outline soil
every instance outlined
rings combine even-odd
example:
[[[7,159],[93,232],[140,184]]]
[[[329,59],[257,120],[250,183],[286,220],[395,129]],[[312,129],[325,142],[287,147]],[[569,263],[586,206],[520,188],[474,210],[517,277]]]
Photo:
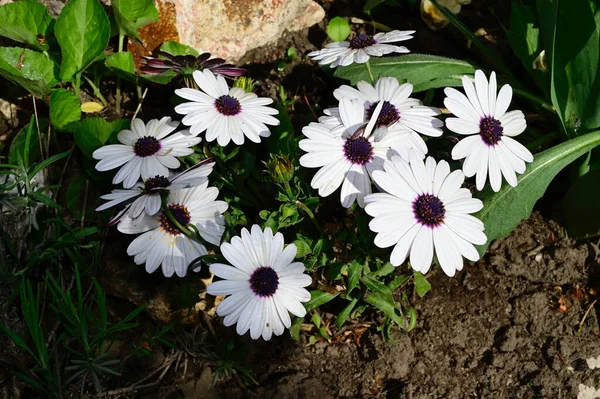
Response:
[[[527,221],[522,222],[512,234],[494,244],[485,258],[474,265],[468,265],[454,278],[450,279],[438,270],[428,276],[433,289],[417,302],[419,325],[409,333],[397,330],[391,334],[396,343],[387,342],[373,328],[363,334],[357,343],[331,345],[324,341],[309,346],[281,338],[265,343],[254,343],[247,362],[264,371],[255,374],[260,385],[243,389],[229,382],[217,386],[218,398],[342,398],[375,397],[402,398],[575,398],[581,383],[590,386],[600,386],[600,370],[589,370],[585,359],[600,356],[599,307],[592,304],[600,287],[600,279],[593,279],[600,271],[600,241],[579,243],[566,237],[562,227],[536,213]]]

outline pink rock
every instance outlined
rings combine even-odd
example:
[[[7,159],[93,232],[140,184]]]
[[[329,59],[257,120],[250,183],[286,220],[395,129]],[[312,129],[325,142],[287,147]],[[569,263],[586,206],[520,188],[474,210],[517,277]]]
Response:
[[[177,29],[181,43],[191,46],[201,52],[210,52],[214,56],[224,58],[230,61],[235,61],[242,57],[247,51],[278,40],[282,35],[284,31],[296,31],[313,25],[322,20],[325,14],[323,9],[312,0],[159,0],[156,2],[174,2],[176,9]]]

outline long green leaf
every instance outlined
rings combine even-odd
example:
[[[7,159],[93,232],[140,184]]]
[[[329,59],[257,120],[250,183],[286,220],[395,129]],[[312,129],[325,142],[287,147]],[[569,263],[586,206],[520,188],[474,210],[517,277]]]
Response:
[[[564,131],[570,138],[584,133],[584,129],[580,129],[581,124],[589,126],[584,119],[591,111],[585,112],[589,101],[597,105],[597,99],[592,96],[594,87],[598,90],[598,84],[593,85],[598,75],[600,59],[600,9],[594,1],[586,0],[537,0],[537,7],[539,15],[542,36],[551,71],[551,96],[552,102],[558,112]],[[591,114],[593,121],[598,119]]]
[[[72,81],[74,76],[80,73],[96,59],[103,54],[108,42],[110,34],[110,24],[104,9],[97,0],[71,0],[63,9],[55,25],[55,34],[62,51],[62,62],[60,76],[63,81]]]
[[[332,294],[319,290],[315,290],[310,292],[311,296],[310,300],[304,304],[307,312],[324,304],[330,301],[339,294]]]
[[[518,178],[518,187],[512,187],[505,183],[501,189],[496,193],[488,189],[480,196],[484,203],[484,207],[476,216],[484,223],[488,240],[486,244],[478,247],[480,254],[483,254],[492,240],[506,236],[524,219],[528,218],[537,200],[542,197],[549,184],[560,171],[576,159],[600,144],[600,130],[565,142],[536,155],[534,161],[528,165],[525,173]]]
[[[426,90],[432,88],[445,87],[450,79],[459,86],[460,82],[459,77],[463,75],[473,75],[476,68],[471,64],[465,61],[444,57],[422,54],[409,54],[403,56],[371,59],[370,64],[375,79],[382,77],[394,77],[401,81],[406,81],[413,84],[415,92]],[[370,81],[368,72],[364,64],[354,64],[336,69],[334,76],[350,80],[352,85],[356,85],[359,80]]]

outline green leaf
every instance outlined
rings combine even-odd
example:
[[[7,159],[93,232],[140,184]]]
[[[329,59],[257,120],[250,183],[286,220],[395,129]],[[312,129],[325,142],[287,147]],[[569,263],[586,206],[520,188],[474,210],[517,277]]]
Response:
[[[173,41],[169,41],[163,43],[160,48],[160,50],[168,53],[175,56],[180,55],[188,55],[199,56],[199,52],[193,48],[189,46]]]
[[[337,327],[340,328],[345,322],[348,318],[351,313],[354,309],[359,299],[355,298],[338,314],[338,315],[335,322]]]
[[[515,54],[521,61],[525,68],[534,78],[539,87],[547,92],[545,75],[544,72],[534,69],[533,65],[534,61],[542,51],[539,28],[535,11],[530,7],[513,2],[510,23],[510,29],[506,33]]]
[[[42,170],[55,162],[59,161],[61,159],[66,157],[70,154],[71,150],[67,150],[67,151],[51,156],[38,164],[34,165],[29,173],[32,177],[36,175]]]
[[[574,237],[583,237],[589,234],[594,234],[600,232],[600,201],[597,199],[600,198],[600,169],[595,169],[580,177],[569,189],[563,201],[565,218],[569,236]]]
[[[404,329],[405,324],[404,319],[396,313],[397,308],[393,300],[382,294],[374,292],[369,292],[364,299],[366,302],[374,306],[385,313],[391,319],[398,325]]]
[[[59,83],[58,74],[58,67],[50,58],[43,54],[32,50],[16,47],[0,47],[0,75],[16,84],[21,86],[36,96],[41,98],[50,94],[51,88]]]
[[[327,33],[330,38],[335,42],[341,42],[346,40],[350,33],[350,27],[347,21],[340,17],[335,17],[331,19],[327,27]]]
[[[349,293],[356,287],[360,279],[364,266],[363,264],[355,260],[350,265],[348,268],[348,274],[347,287],[346,292]]]
[[[87,68],[91,63],[104,54],[110,35],[110,24],[104,8],[99,4],[98,0],[71,0],[63,9],[55,25],[55,34],[62,51],[62,63],[60,73],[62,81],[72,81],[75,76]]]
[[[446,87],[448,78],[456,81],[456,85],[460,85],[460,76],[465,75],[473,75],[476,68],[471,64],[465,61],[437,56],[421,54],[409,54],[404,56],[384,58],[371,58],[370,63],[375,80],[381,77],[394,77],[402,82],[406,81],[414,85],[414,92],[423,91],[431,88]],[[353,64],[345,67],[338,67],[334,74],[334,76],[350,80],[352,85],[356,85],[358,81],[363,80],[369,82],[370,78],[368,72],[363,64]]]
[[[71,181],[66,191],[67,209],[75,218],[80,218],[82,214],[78,208],[80,203],[82,202],[83,192],[87,178],[84,176],[79,176]]]
[[[8,4],[0,7],[0,36],[4,36],[18,42],[25,43],[40,51],[46,51],[49,47],[45,39],[52,30],[53,18],[49,15],[46,7],[42,4],[36,1],[31,1],[27,0]]]
[[[596,131],[560,144],[536,155],[534,161],[528,165],[525,173],[518,177],[518,187],[512,187],[505,183],[499,192],[495,193],[488,188],[481,196],[484,204],[483,210],[473,216],[480,219],[485,225],[485,232],[488,239],[487,243],[477,247],[482,256],[490,242],[507,235],[524,219],[528,218],[537,200],[541,198],[549,184],[560,171],[576,159],[600,144],[600,131]]]
[[[300,317],[295,317],[292,322],[292,324],[289,329],[290,335],[293,340],[298,341],[300,340],[300,329],[303,322],[304,318]]]
[[[312,298],[308,302],[304,303],[304,307],[305,307],[307,312],[324,304],[330,301],[339,294],[333,294],[329,293],[319,290],[315,290],[310,292]]]
[[[386,2],[386,0],[368,0],[365,3],[364,7],[363,5],[363,12],[368,13],[374,8],[381,4]]]
[[[423,297],[425,294],[431,290],[431,285],[423,275],[419,272],[415,271],[414,274],[414,280],[416,291],[419,297]]]
[[[159,14],[154,2],[154,0],[113,0],[112,4],[116,21],[119,27],[121,35],[128,35],[140,40],[137,30],[142,27],[159,19]]]
[[[22,159],[26,159],[25,152],[27,151],[28,153],[29,162],[35,162],[40,156],[40,152],[39,139],[34,115],[32,115],[29,124],[25,126],[22,130],[17,133],[11,144],[9,151],[9,156],[8,160],[10,164],[17,164],[18,160],[17,152],[19,153]],[[39,118],[40,127],[40,131],[46,131],[48,123],[47,119],[43,118]],[[30,138],[27,150],[26,149],[27,145],[27,137],[29,134]]]
[[[151,82],[162,84],[166,84],[176,75],[172,70],[158,75],[137,75],[135,72],[135,68],[132,53],[128,52],[122,52],[120,53],[116,53],[108,57],[105,61],[105,65],[118,76],[135,84],[141,84]]]
[[[60,205],[59,205],[55,202],[49,197],[45,195],[40,192],[30,192],[29,191],[28,196],[32,198],[36,201],[44,204],[55,209],[62,209]]]
[[[110,137],[113,131],[112,125],[101,118],[96,118],[88,118],[82,121],[75,129],[74,136],[77,146],[85,156],[90,157],[95,150],[103,146]]]
[[[57,89],[52,94],[49,101],[50,111],[50,121],[55,128],[60,131],[64,131],[73,132],[75,128],[75,124],[81,119],[81,105],[76,95],[71,91],[63,89]]]
[[[551,88],[550,92],[553,105],[557,109],[562,126],[567,136],[572,137],[580,135],[585,131],[579,127],[586,124],[585,120],[588,101],[597,103],[597,99],[592,96],[592,87],[598,87],[600,83],[594,84],[598,74],[600,59],[600,14],[599,7],[591,0],[537,0],[537,5],[541,27],[542,36],[551,73]]]

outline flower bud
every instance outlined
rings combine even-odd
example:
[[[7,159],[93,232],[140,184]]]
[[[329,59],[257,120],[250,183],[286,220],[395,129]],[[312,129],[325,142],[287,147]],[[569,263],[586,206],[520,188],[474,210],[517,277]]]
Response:
[[[235,79],[233,86],[234,87],[242,88],[246,93],[251,93],[254,89],[254,82],[251,78],[244,76],[240,76]]]
[[[294,174],[294,168],[291,160],[286,155],[280,154],[272,155],[271,153],[269,161],[265,163],[268,169],[271,179],[277,183],[282,183],[289,182],[293,178]]]

